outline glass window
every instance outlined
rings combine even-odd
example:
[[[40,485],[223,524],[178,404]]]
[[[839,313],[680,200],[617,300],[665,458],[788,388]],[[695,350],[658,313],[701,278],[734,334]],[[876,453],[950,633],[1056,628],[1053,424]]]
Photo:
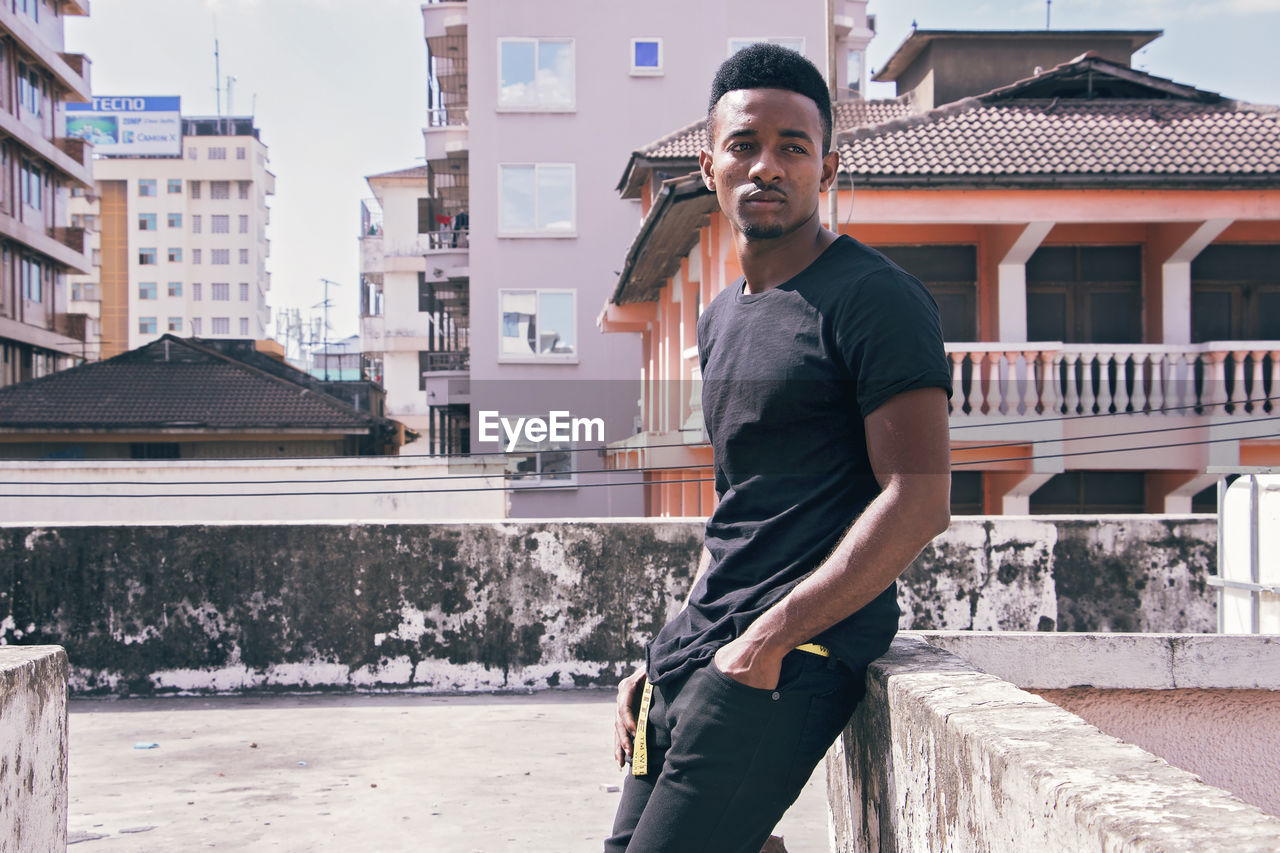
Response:
[[[729,55],[732,55],[745,48],[754,44],[761,43],[775,44],[803,54],[805,41],[802,37],[739,37],[729,39]]]
[[[180,194],[182,191],[182,179],[168,179],[167,184],[167,192],[170,194]]]
[[[181,297],[183,293],[183,287],[182,282],[170,281],[167,286],[167,292],[169,297]]]
[[[155,334],[157,329],[157,317],[140,317],[138,321],[138,330],[139,334]]]
[[[202,334],[202,319],[197,317],[191,319],[191,334],[194,336],[198,336]]]
[[[574,56],[573,41],[566,39],[513,39],[499,39],[500,76],[498,102],[499,108],[556,109],[572,109],[574,105]]]
[[[569,290],[502,290],[500,294],[501,330],[500,356],[506,358],[569,360],[576,356],[576,293]]]
[[[198,248],[192,249],[191,258],[191,263],[194,265],[198,265],[202,263],[202,250]]]
[[[181,333],[183,324],[183,321],[181,317],[169,317],[167,324],[167,331]]]
[[[32,161],[23,158],[21,162],[20,185],[22,200],[24,204],[37,209],[43,209],[43,184],[44,174],[42,169]]]
[[[153,197],[157,195],[157,181],[154,179],[138,179],[138,195],[142,197]]]
[[[229,233],[229,215],[211,215],[211,233]]]
[[[236,160],[245,160],[247,156],[247,151],[246,147],[242,146],[238,146],[236,149]]]
[[[250,191],[252,183],[251,181],[238,181],[238,195],[240,200],[246,200],[250,198]]]
[[[153,300],[158,298],[158,287],[156,282],[141,282],[138,286],[138,298],[144,300]]]
[[[846,55],[846,88],[850,94],[860,95],[862,91],[863,65],[864,54],[862,50],[849,50]]]
[[[238,263],[242,265],[248,264],[250,262],[249,255],[249,250],[246,248],[240,248],[238,251]]]
[[[238,216],[238,229],[240,234],[248,233],[249,219],[248,215],[242,215],[244,214]]]
[[[191,284],[191,297],[193,301],[202,301],[202,284],[198,282]]]
[[[544,233],[572,235],[575,227],[574,212],[574,165],[530,164],[530,165],[500,165],[501,202],[499,232],[503,234],[535,234]]]
[[[192,233],[202,233],[202,216],[198,214],[193,214],[191,217]]]
[[[210,181],[210,199],[230,199],[230,181]]]
[[[225,248],[220,249],[211,249],[211,263],[215,265],[226,265],[230,263],[230,250]]]
[[[167,250],[167,260],[172,263],[180,263],[182,260],[182,249],[178,247],[172,247]]]
[[[182,213],[169,213],[167,216],[167,226],[170,228],[182,228]]]
[[[225,146],[211,146],[208,150],[208,159],[213,160],[225,160],[227,157],[227,150]]]
[[[663,70],[662,59],[662,38],[638,38],[631,40],[631,74],[637,76],[661,74]]]
[[[141,265],[154,265],[158,263],[158,253],[156,248],[139,248],[138,263]]]
[[[142,231],[152,231],[157,230],[157,215],[153,213],[144,213],[138,215],[138,229]]]
[[[201,199],[201,181],[188,181],[190,199]]]
[[[242,336],[247,336],[250,334],[249,327],[249,318],[245,317],[241,317],[239,320],[239,334]]]
[[[23,295],[26,300],[39,303],[43,301],[43,267],[39,262],[22,256],[19,271]]]
[[[213,283],[211,286],[211,297],[213,301],[230,301],[230,294],[229,283]]]
[[[238,287],[239,293],[239,301],[248,303],[250,294],[250,287],[248,282],[241,282]]]
[[[226,317],[214,317],[212,320],[212,333],[216,335],[221,334],[225,335],[230,333],[230,318]]]
[[[194,146],[189,146],[187,149],[187,159],[194,160],[198,159],[198,149]]]

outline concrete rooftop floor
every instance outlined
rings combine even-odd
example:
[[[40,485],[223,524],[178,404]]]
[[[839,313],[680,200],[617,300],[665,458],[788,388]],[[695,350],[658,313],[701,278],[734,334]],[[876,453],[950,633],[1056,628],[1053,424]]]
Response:
[[[550,691],[525,695],[338,695],[171,698],[151,700],[73,700],[70,704],[70,785],[69,840],[75,853],[208,849],[259,851],[428,851],[432,853],[601,851],[619,795],[607,789],[622,782],[612,758],[612,693],[603,691]],[[791,853],[817,853],[828,849],[824,769],[820,766],[779,828]],[[156,749],[136,749],[140,743],[157,743]]]

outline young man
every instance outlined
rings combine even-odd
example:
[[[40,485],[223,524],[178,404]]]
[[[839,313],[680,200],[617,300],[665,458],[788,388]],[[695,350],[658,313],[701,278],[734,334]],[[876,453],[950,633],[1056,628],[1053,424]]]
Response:
[[[935,305],[922,285],[878,253],[820,225],[819,196],[835,179],[839,156],[831,148],[831,111],[826,84],[813,65],[797,53],[771,45],[755,45],[724,62],[713,81],[708,114],[709,149],[700,153],[701,173],[731,225],[744,277],[715,298],[698,322],[704,420],[713,448],[718,505],[707,525],[704,551],[685,607],[649,644],[647,668],[622,681],[618,693],[615,757],[634,759],[606,850],[636,853],[757,853],[863,696],[866,666],[886,650],[898,626],[895,580],[927,543],[949,525],[948,369]],[[637,732],[637,716],[648,716],[643,732]]]

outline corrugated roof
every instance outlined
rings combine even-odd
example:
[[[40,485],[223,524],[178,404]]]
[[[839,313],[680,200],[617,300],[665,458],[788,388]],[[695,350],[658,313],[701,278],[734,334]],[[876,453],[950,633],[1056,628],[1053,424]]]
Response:
[[[347,433],[365,432],[384,420],[358,410],[314,388],[315,380],[284,364],[269,372],[188,339],[166,335],[155,342],[104,361],[84,365],[0,389],[0,429],[87,429],[91,430],[170,429],[198,430],[299,429]],[[306,379],[290,380],[288,370]]]

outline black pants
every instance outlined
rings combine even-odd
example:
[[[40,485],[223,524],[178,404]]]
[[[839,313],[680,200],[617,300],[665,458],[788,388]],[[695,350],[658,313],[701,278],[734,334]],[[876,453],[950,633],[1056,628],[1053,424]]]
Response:
[[[795,650],[784,658],[778,689],[772,691],[746,686],[719,671],[712,662],[677,683],[655,686],[650,710],[648,740],[650,775],[626,777],[612,835],[605,843],[605,853],[757,853],[789,806],[795,801],[817,764],[844,727],[865,690],[865,668],[855,673],[835,660]]]

